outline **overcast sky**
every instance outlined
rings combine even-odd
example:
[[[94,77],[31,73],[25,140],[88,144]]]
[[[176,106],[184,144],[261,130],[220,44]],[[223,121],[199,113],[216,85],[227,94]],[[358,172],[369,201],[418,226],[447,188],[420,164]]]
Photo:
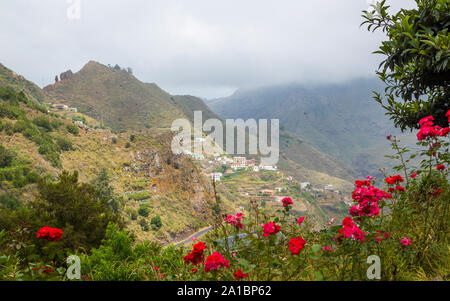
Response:
[[[362,21],[361,11],[368,8],[368,0],[178,0],[80,0],[81,10],[79,20],[72,4],[79,0],[2,0],[0,4],[0,62],[41,86],[53,83],[55,75],[69,69],[76,72],[91,59],[101,63],[131,67],[138,78],[145,82],[154,82],[172,94],[190,94],[207,98],[227,96],[240,87],[288,82],[323,83],[349,80],[355,78],[372,76],[382,57],[370,53],[377,48],[383,37],[380,33],[371,33],[359,26]],[[414,0],[396,0],[393,9],[413,7]]]

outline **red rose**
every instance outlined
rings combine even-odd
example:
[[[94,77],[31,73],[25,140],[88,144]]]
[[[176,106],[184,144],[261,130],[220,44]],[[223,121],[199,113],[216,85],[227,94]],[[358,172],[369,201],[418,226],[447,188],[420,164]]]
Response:
[[[438,171],[443,170],[445,170],[445,166],[442,164],[438,164],[440,165],[436,166],[436,168]]]
[[[202,262],[203,262],[204,259],[203,252],[206,247],[206,244],[202,242],[199,242],[193,246],[193,251],[184,257],[185,264],[187,264],[191,263],[194,265],[196,265]]]
[[[405,189],[405,188],[401,186],[397,186],[396,185],[395,190],[399,191],[403,191],[404,193]]]
[[[204,263],[205,268],[205,272],[208,272],[212,270],[217,270],[222,267],[230,268],[229,261],[230,260],[225,259],[219,252],[215,252],[213,253],[207,257],[206,261]]]
[[[289,241],[289,248],[293,256],[294,255],[299,255],[300,250],[303,249],[306,243],[306,242],[301,236],[293,238]]]
[[[293,204],[293,202],[291,198],[287,197],[283,198],[282,201],[283,207],[286,207]]]
[[[279,232],[281,228],[278,224],[277,226],[274,222],[270,222],[267,224],[262,225],[263,227],[263,236],[267,237],[267,236],[275,234]]]
[[[392,185],[397,183],[405,181],[403,177],[399,175],[394,175],[396,176],[389,177],[384,180],[387,182],[387,183]]]
[[[45,226],[40,229],[39,230],[37,233],[37,238],[40,238],[45,239],[51,241],[56,241],[60,240],[63,234],[63,232],[61,229],[48,227],[49,226]]]
[[[234,273],[236,280],[240,280],[241,279],[246,278],[248,277],[248,273],[244,273],[239,269],[238,268],[237,272]]]

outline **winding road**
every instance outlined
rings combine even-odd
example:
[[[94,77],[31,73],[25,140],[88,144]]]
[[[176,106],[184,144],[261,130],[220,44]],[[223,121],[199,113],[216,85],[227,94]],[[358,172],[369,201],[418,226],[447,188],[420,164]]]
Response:
[[[188,244],[193,241],[192,240],[193,237],[199,238],[205,234],[212,230],[212,226],[208,226],[208,227],[201,229],[198,231],[190,235],[190,236],[183,240],[172,243],[173,245],[178,246],[182,244]]]

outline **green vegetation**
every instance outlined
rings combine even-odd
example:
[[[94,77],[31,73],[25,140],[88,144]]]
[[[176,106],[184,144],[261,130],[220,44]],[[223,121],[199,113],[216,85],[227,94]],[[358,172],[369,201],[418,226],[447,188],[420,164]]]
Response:
[[[384,41],[376,53],[382,55],[386,58],[380,65],[380,70],[376,73],[386,86],[384,98],[380,93],[375,93],[375,98],[387,111],[394,123],[403,130],[410,128],[419,128],[419,120],[430,115],[435,116],[437,125],[443,127],[447,126],[447,120],[445,114],[450,108],[450,31],[450,4],[448,0],[416,0],[417,8],[408,10],[404,9],[393,15],[388,13],[389,7],[384,0],[372,6],[372,11],[364,11],[364,23],[368,29],[374,31],[381,29],[387,36],[388,40]]]
[[[241,170],[223,178],[214,189],[205,184],[194,163],[182,156],[170,156],[167,135],[144,144],[149,136],[133,138],[133,151],[148,149],[157,154],[164,171],[160,179],[167,179],[167,192],[154,195],[148,191],[125,193],[124,200],[116,196],[127,190],[148,187],[149,164],[155,159],[130,158],[130,151],[109,144],[102,130],[68,138],[69,125],[50,114],[27,95],[36,94],[1,88],[0,93],[1,136],[6,137],[0,147],[0,280],[66,280],[67,256],[77,254],[81,257],[82,280],[179,280],[367,280],[369,256],[376,255],[382,258],[380,280],[448,280],[450,272],[449,238],[450,204],[449,164],[449,128],[433,127],[433,118],[422,120],[417,153],[413,153],[393,135],[388,138],[395,153],[391,158],[399,160],[399,164],[383,171],[383,176],[355,182],[351,209],[343,201],[343,194],[301,189],[296,181],[289,180],[280,172],[253,172]],[[352,98],[343,104],[358,105],[361,100],[349,89],[332,89],[311,101],[305,112],[291,99],[280,113],[286,117],[285,129],[293,132],[305,120],[316,145],[312,147],[290,132],[282,132],[282,166],[298,170],[297,174],[326,181],[333,180],[344,186],[351,171],[317,149],[331,146],[330,152],[345,143],[342,153],[356,147],[356,153],[371,145],[377,123],[359,125],[364,118],[378,118],[377,113],[365,104],[355,110],[357,116],[348,115],[345,108],[330,108],[326,94]],[[123,71],[104,70],[102,65],[91,62],[80,71],[80,76],[61,85],[55,93],[73,97],[79,89],[92,89],[93,76],[101,78],[95,83],[102,95],[114,95],[99,100],[99,105],[111,102],[110,123],[118,119],[118,111],[124,115],[117,127],[139,128],[147,117],[124,112],[124,99],[129,100],[159,127],[178,114],[183,115],[192,104],[180,108],[180,98],[163,93],[154,86],[142,84]],[[178,234],[208,226],[212,229],[197,242],[191,254],[184,246],[162,245],[174,240],[184,239]],[[440,20],[442,2],[437,0],[418,7],[419,15]],[[281,201],[260,192],[282,186],[281,193],[293,199]],[[98,105],[89,103],[95,94],[85,102],[93,116],[98,116]],[[351,129],[341,142],[336,136],[336,129]],[[435,117],[437,122],[450,121],[450,111]],[[59,237],[40,236],[45,225]],[[404,64],[415,67],[417,57],[406,56]],[[370,167],[371,157],[358,157],[352,165],[367,161]],[[338,217],[319,229],[319,222],[328,221],[329,213]],[[398,83],[406,82],[409,74],[400,73]],[[295,92],[308,98],[311,91],[300,89]],[[83,173],[63,171],[63,164]],[[386,17],[383,4],[378,6],[381,17]],[[330,113],[336,120],[329,124],[325,115]],[[407,17],[401,21],[403,27],[411,27]],[[132,142],[120,136],[120,145]],[[146,97],[148,93],[156,100],[151,104]],[[270,92],[265,101],[276,98]],[[419,86],[413,93],[424,94]],[[427,90],[431,99],[435,92]],[[45,162],[36,150],[50,162]],[[429,7],[437,9],[428,14]],[[401,112],[399,118],[408,117]],[[150,110],[156,102],[156,110]]]
[[[78,182],[78,173],[69,174],[68,172],[63,172],[60,176],[58,182],[54,182],[40,181],[38,185],[39,193],[39,197],[33,205],[40,219],[45,221],[49,224],[65,229],[67,240],[64,240],[64,245],[73,249],[83,248],[88,249],[94,246],[98,246],[102,240],[104,236],[106,228],[109,222],[117,222],[117,218],[107,207],[108,200],[99,194],[94,187],[88,184]]]
[[[105,125],[115,130],[137,130],[147,128],[166,130],[170,128],[172,121],[178,118],[187,118],[193,121],[193,110],[202,110],[205,118],[218,117],[199,98],[188,96],[172,96],[154,84],[143,83],[130,74],[132,68],[125,70],[128,72],[122,72],[120,66],[109,67],[90,60],[70,81],[61,82],[57,85],[46,87],[46,92],[56,99],[61,98],[65,99],[70,105],[78,108],[80,112],[84,112],[91,117],[98,120],[102,119]]]
[[[148,217],[150,212],[149,206],[145,204],[144,204],[140,206],[138,211],[139,215],[144,217]]]
[[[79,133],[79,128],[75,125],[71,124],[67,124],[69,125],[66,125],[66,128],[68,132],[74,135],[78,135]]]
[[[39,110],[40,115],[30,120],[27,113],[24,108],[37,110],[39,106],[27,98],[23,92],[18,93],[13,89],[0,87],[0,117],[16,121],[14,123],[7,121],[2,122],[2,128],[7,135],[12,135],[20,132],[24,137],[38,145],[40,154],[42,155],[56,167],[61,165],[60,155],[61,151],[67,151],[72,150],[72,145],[69,139],[59,137],[55,132],[61,126],[61,121],[50,116],[46,110]],[[67,125],[68,129],[74,125]],[[75,127],[77,132],[79,130]]]
[[[153,230],[157,231],[158,230],[162,227],[162,221],[159,215],[156,216],[152,218],[150,223]]]

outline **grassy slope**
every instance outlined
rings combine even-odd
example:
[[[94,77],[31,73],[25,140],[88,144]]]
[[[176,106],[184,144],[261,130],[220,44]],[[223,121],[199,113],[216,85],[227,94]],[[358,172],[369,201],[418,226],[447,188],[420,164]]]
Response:
[[[114,130],[141,129],[148,127],[162,129],[170,128],[172,121],[178,118],[187,118],[192,121],[193,115],[192,110],[202,110],[207,118],[217,117],[200,99],[192,96],[172,96],[153,83],[143,83],[127,72],[122,70],[116,70],[91,60],[79,72],[75,73],[73,77],[44,88],[54,99],[75,106],[88,115],[103,122]]]
[[[118,130],[143,128],[148,124],[161,128],[169,128],[172,120],[184,116],[180,109],[171,103],[169,94],[153,84],[142,83],[132,75],[122,70],[116,70],[95,62],[91,61],[71,78],[44,88],[53,98],[77,107],[80,111],[84,111],[88,115],[104,123],[113,129]]]
[[[87,131],[81,129],[78,135],[69,134],[66,129],[66,125],[72,124],[71,118],[76,115],[84,117],[89,125],[94,126],[99,125],[98,121],[81,113],[55,111],[50,114],[41,112],[21,104],[20,105],[29,120],[39,116],[43,116],[51,121],[58,120],[62,123],[58,128],[47,133],[52,137],[64,137],[72,142],[72,150],[60,152],[61,166],[53,166],[38,150],[39,146],[28,139],[20,132],[7,135],[5,131],[0,131],[0,143],[8,149],[14,151],[20,160],[30,166],[32,170],[43,176],[47,174],[52,177],[57,176],[64,169],[71,171],[78,170],[80,181],[89,182],[98,175],[102,168],[106,168],[112,179],[111,184],[114,188],[117,195],[122,196],[126,191],[149,190],[150,183],[145,170],[137,174],[124,166],[133,166],[133,159],[138,152],[150,151],[160,153],[162,160],[167,160],[164,156],[170,148],[167,144],[170,140],[166,136],[150,135],[129,131],[117,135],[108,130],[91,128]],[[191,192],[188,199],[185,193],[174,191],[153,199],[146,203],[151,207],[149,218],[145,218],[148,224],[151,218],[157,214],[161,216],[163,227],[158,231],[145,231],[137,224],[138,220],[130,220],[129,210],[136,210],[140,207],[136,200],[125,197],[124,219],[128,222],[128,227],[134,230],[139,239],[156,239],[166,242],[195,230],[208,224],[207,220],[211,215],[208,193],[209,189],[208,182],[190,159],[184,156],[173,161],[177,161],[177,167],[169,164],[165,165],[166,171],[173,184]],[[0,73],[2,81],[1,86],[11,86],[23,90],[26,95],[36,95],[35,100],[48,101],[45,93],[32,83],[21,79],[20,87],[15,80],[14,73],[5,68]],[[22,202],[34,198],[36,194],[36,184],[31,184],[21,188],[15,188],[7,180],[0,184],[0,193],[11,193]],[[125,147],[132,133],[137,137],[130,147]],[[197,185],[186,186],[185,179],[192,179]],[[188,172],[190,176],[185,176],[180,170]],[[7,119],[13,124],[18,121]],[[149,162],[140,162],[145,166]],[[201,212],[195,209],[204,208]]]
[[[19,91],[24,91],[27,97],[31,100],[40,102],[44,102],[49,101],[48,96],[38,86],[22,77],[22,76],[17,74],[0,63],[0,86],[5,87],[11,87]]]

